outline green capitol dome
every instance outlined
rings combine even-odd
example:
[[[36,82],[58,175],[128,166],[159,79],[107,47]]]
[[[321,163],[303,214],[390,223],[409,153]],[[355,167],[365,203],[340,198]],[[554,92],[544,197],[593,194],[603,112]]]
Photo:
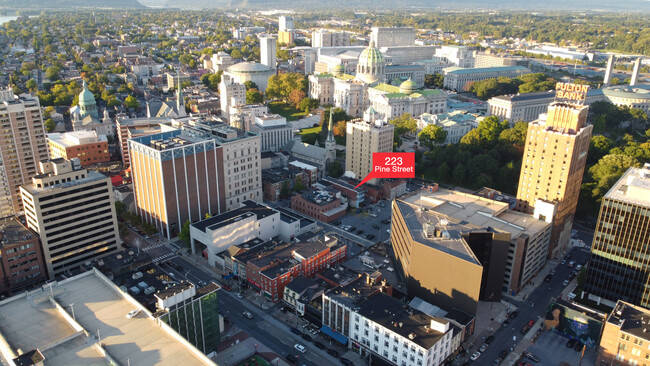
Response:
[[[79,101],[78,103],[80,111],[80,120],[89,115],[95,119],[99,119],[97,107],[94,95],[88,88],[84,79],[83,84],[83,89],[79,96]]]
[[[380,50],[375,47],[374,41],[371,41],[369,46],[361,52],[357,66],[357,74],[356,78],[361,81],[367,83],[372,83],[377,81],[383,79],[385,72],[385,60]]]
[[[400,92],[404,93],[405,94],[410,94],[414,92],[418,87],[416,83],[414,82],[409,78],[409,79],[400,84],[399,89],[400,87]]]

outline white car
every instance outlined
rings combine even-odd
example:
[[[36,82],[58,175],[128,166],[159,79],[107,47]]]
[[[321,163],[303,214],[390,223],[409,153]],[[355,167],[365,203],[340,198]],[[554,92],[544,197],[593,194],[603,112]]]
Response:
[[[569,282],[569,280],[564,280],[563,283],[564,286],[568,286]]]
[[[130,319],[134,317],[139,314],[140,310],[141,309],[137,309],[133,310],[128,313],[127,312],[126,318]]]
[[[488,344],[482,344],[480,348],[479,349],[480,352],[485,352],[489,346]]]
[[[239,299],[243,299],[243,295],[240,293],[236,293],[235,296]]]
[[[243,314],[246,318],[251,319],[253,318],[253,316],[250,312],[246,311],[244,311]]]
[[[305,346],[304,346],[300,344],[295,344],[294,347],[296,350],[302,353],[305,353],[306,351],[306,350]]]
[[[472,361],[476,361],[481,355],[481,352],[477,351],[478,352],[473,353],[470,358]]]

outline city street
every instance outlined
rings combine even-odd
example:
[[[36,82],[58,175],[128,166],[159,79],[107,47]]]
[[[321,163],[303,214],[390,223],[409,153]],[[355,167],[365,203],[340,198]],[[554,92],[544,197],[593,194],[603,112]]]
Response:
[[[474,364],[480,365],[491,363],[498,357],[500,352],[506,350],[509,354],[512,346],[513,350],[515,345],[520,342],[524,335],[521,332],[522,327],[532,320],[537,321],[545,316],[549,302],[554,297],[558,297],[564,288],[563,282],[568,276],[572,270],[569,266],[560,264],[555,268],[556,272],[550,282],[544,282],[536,289],[531,294],[525,301],[518,301],[508,296],[504,299],[518,307],[518,316],[514,319],[510,319],[510,323],[506,328],[501,327],[493,333],[494,339],[491,345],[480,357]],[[588,248],[575,248],[570,252],[571,260],[578,262],[587,261],[589,256]],[[477,350],[482,343],[478,341],[470,351],[470,354]],[[557,352],[574,352],[563,347]]]

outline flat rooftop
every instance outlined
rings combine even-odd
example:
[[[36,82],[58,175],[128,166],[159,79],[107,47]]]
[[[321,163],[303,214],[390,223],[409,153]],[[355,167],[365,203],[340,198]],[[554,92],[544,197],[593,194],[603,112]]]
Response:
[[[403,302],[384,293],[379,293],[358,305],[360,309],[359,314],[406,338],[412,338],[412,342],[428,350],[441,340],[445,333],[430,329],[431,321],[449,325],[449,331],[453,331],[455,327],[449,320],[437,317],[433,317],[413,308],[405,307]]]
[[[648,328],[648,323],[650,320],[650,310],[619,300],[614,309],[607,318],[607,322],[613,324],[621,329],[621,331],[650,342],[650,333],[643,331]]]
[[[491,228],[500,232],[510,232],[513,239],[523,234],[532,236],[542,230],[546,229],[550,224],[535,218],[531,215],[509,210],[509,204],[472,194],[440,188],[435,192],[421,191],[417,194],[407,198],[405,201],[417,207],[426,208],[430,212],[443,215],[451,221],[476,229],[482,229]]]
[[[650,207],[650,164],[646,163],[643,168],[636,168],[632,167],[627,170],[623,175],[605,195],[606,198],[630,203],[647,207]]]
[[[15,217],[8,217],[6,218],[0,219],[0,248],[5,245],[12,245],[19,244],[26,241],[36,239],[35,235],[18,221]]]
[[[10,298],[0,302],[0,332],[17,357],[17,349],[27,352],[38,349],[44,354],[46,365],[109,365],[111,360],[120,363],[127,359],[133,365],[215,365],[208,358],[188,343],[178,341],[174,332],[158,325],[150,313],[134,300],[122,292],[96,269],[33,291]],[[136,309],[142,310],[133,319],[128,319],[125,314]],[[107,357],[103,356],[96,345],[98,335]]]
[[[229,225],[244,218],[250,217],[255,215],[258,220],[277,213],[278,212],[267,206],[259,204],[253,201],[248,200],[241,203],[245,206],[236,209],[198,222],[191,225],[193,227],[204,232],[208,229],[213,230]]]

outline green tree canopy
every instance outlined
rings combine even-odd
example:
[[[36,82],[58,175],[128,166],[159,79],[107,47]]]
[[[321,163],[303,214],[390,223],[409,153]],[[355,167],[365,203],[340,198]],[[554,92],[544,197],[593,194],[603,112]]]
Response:
[[[410,113],[405,113],[389,121],[395,128],[395,133],[400,136],[403,136],[408,133],[414,133],[417,129],[417,120],[414,119]]]
[[[429,124],[418,134],[418,139],[420,143],[427,147],[431,149],[436,144],[443,144],[447,137],[447,131],[437,125]]]
[[[246,92],[246,103],[249,104],[255,104],[262,103],[263,101],[263,95],[259,90],[255,89],[248,89]]]

